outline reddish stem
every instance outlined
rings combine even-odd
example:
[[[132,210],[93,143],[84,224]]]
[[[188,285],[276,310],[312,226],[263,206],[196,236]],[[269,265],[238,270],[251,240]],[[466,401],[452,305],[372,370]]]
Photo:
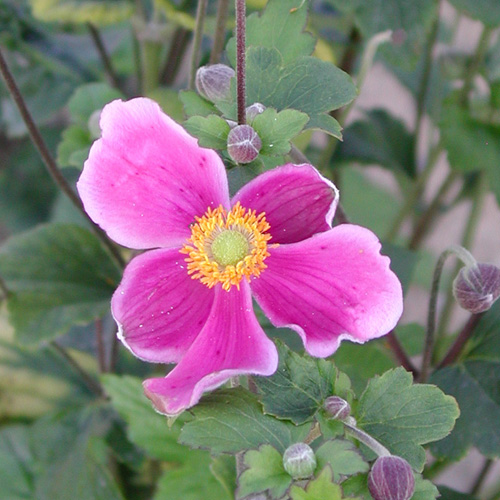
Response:
[[[237,61],[236,68],[237,90],[237,108],[238,124],[240,125],[245,124],[246,89],[245,84],[245,50],[246,42],[245,38],[246,18],[246,5],[245,0],[236,0],[235,9],[236,7],[236,39]]]

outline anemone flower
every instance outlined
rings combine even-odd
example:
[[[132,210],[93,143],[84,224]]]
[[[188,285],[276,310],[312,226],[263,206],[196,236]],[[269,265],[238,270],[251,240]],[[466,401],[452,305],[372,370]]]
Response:
[[[278,362],[277,350],[257,321],[252,304],[252,296],[274,326],[291,328],[299,334],[308,353],[317,357],[327,357],[335,351],[343,338],[360,343],[384,335],[394,327],[402,312],[402,292],[400,283],[389,267],[389,258],[380,255],[380,243],[372,232],[356,225],[344,224],[332,228],[331,224],[338,201],[338,190],[312,166],[286,164],[259,175],[230,198],[225,166],[215,151],[203,148],[178,124],[164,114],[156,103],[146,98],[136,98],[127,102],[115,101],[103,108],[100,121],[103,136],[93,144],[77,186],[87,213],[116,243],[134,249],[149,250],[132,259],[125,270],[123,278],[112,299],[111,307],[121,341],[137,357],[150,363],[178,363],[166,377],[148,379],[144,383],[145,392],[159,412],[172,416],[196,404],[204,392],[216,388],[234,376],[245,374],[269,376],[275,372]]]

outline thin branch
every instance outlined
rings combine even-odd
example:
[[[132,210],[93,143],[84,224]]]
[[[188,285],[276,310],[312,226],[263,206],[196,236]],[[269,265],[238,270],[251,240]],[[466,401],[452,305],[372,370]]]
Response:
[[[189,89],[192,90],[195,88],[195,80],[199,62],[201,45],[203,34],[207,4],[207,0],[198,0],[198,4],[197,9],[192,52],[189,80]]]
[[[412,373],[416,379],[418,375],[418,370],[411,361],[407,354],[403,348],[393,330],[386,335],[387,341],[394,355],[401,365],[406,370]]]
[[[124,267],[124,262],[122,257],[118,250],[108,238],[104,232],[92,221],[85,211],[80,200],[61,173],[31,115],[15,81],[9,69],[1,49],[0,50],[0,71],[6,83],[8,89],[13,99],[16,104],[30,135],[31,140],[37,149],[48,171],[52,178],[77,209],[91,224],[93,230],[110,252],[120,267]]]
[[[92,39],[103,64],[104,69],[108,78],[113,86],[117,89],[121,91],[123,90],[120,84],[118,76],[114,69],[110,56],[108,54],[101,36],[98,30],[95,25],[88,21],[87,25]]]
[[[172,38],[164,69],[161,73],[160,80],[164,85],[171,85],[173,82],[183,59],[183,56],[187,46],[190,36],[190,31],[182,27],[176,28],[176,30]]]
[[[470,494],[473,496],[477,495],[480,491],[489,472],[494,463],[493,459],[487,458],[484,463],[483,467],[482,467],[478,476],[471,489]]]
[[[214,64],[219,62],[222,51],[223,51],[226,33],[226,26],[228,14],[229,4],[229,0],[219,0],[218,3],[216,17],[216,26],[212,49],[210,56],[209,63]]]
[[[246,37],[246,4],[245,0],[236,0],[236,48],[237,56],[236,72],[237,90],[237,108],[238,124],[240,125],[245,124],[246,118],[246,83],[245,79]]]

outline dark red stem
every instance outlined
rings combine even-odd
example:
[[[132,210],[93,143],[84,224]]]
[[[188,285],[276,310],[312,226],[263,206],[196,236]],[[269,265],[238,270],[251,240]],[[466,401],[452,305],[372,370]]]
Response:
[[[237,61],[236,69],[237,87],[237,106],[238,124],[245,124],[246,119],[245,114],[246,103],[245,72],[245,51],[246,42],[245,38],[246,18],[246,5],[245,0],[236,0],[236,39]]]

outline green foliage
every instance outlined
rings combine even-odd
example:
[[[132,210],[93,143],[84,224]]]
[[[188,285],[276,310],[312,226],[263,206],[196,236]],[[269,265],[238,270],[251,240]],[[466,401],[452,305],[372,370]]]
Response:
[[[278,368],[275,374],[269,377],[256,378],[255,382],[262,395],[262,402],[266,413],[282,418],[289,419],[296,424],[301,424],[311,419],[322,406],[326,398],[333,395],[337,395],[346,399],[351,399],[350,382],[346,375],[338,371],[332,362],[295,353],[279,341],[277,345],[280,359]]]
[[[81,24],[89,22],[99,25],[104,25],[119,22],[129,18],[132,14],[134,9],[131,3],[125,0],[30,0],[33,10],[34,16],[43,21],[48,22],[54,22]]]
[[[238,494],[238,498],[243,498],[252,494],[266,491],[273,498],[281,498],[285,493],[292,481],[291,476],[284,470],[282,454],[270,445],[264,444],[257,450],[250,450],[245,453],[244,458],[244,464],[246,468],[239,478]]]
[[[215,149],[225,149],[227,146],[227,138],[230,128],[227,122],[222,118],[216,115],[209,115],[205,117],[201,116],[191,116],[184,124],[186,131],[198,138],[199,146]]]
[[[292,424],[278,420],[271,416],[263,414],[256,396],[242,388],[236,388],[229,390],[225,389],[216,391],[204,397],[198,405],[192,409],[194,420],[187,423],[183,426],[180,437],[181,442],[195,448],[206,448],[215,453],[236,453],[242,450],[256,448],[263,444],[269,444],[282,453],[292,444],[304,438],[309,430],[309,425],[296,427]],[[241,433],[241,429],[245,429],[245,433]]]
[[[433,385],[423,384],[412,385],[412,376],[401,367],[389,371],[382,375],[371,380],[360,398],[356,414],[358,426],[383,443],[393,454],[404,457],[416,471],[422,471],[425,461],[425,451],[420,445],[441,439],[450,433],[459,414],[459,410],[456,401],[451,397],[446,395]]]
[[[26,343],[34,343],[54,338],[65,333],[74,325],[87,323],[103,315],[109,308],[109,300],[120,278],[119,271],[96,237],[89,230],[73,225],[53,224],[44,226],[11,238],[0,250],[0,275],[4,278],[11,293],[8,299],[8,307],[10,320],[15,329],[17,339]]]
[[[214,105],[208,101],[203,98],[193,91],[187,91],[185,90],[180,92],[179,97],[184,107],[184,111],[187,117],[200,116],[205,117],[215,113],[216,109]]]
[[[500,4],[495,0],[450,0],[451,4],[460,11],[471,17],[480,21],[487,26],[494,27],[500,25]]]
[[[318,471],[329,465],[333,473],[333,480],[339,483],[342,476],[349,476],[369,471],[369,465],[362,457],[359,451],[353,443],[349,441],[341,439],[337,439],[327,441],[321,445],[315,453],[318,465]]]
[[[304,489],[300,488],[299,486],[293,485],[290,490],[290,498],[293,500],[323,500],[327,498],[330,500],[340,500],[345,498],[342,493],[342,488],[338,485],[332,482],[332,471],[330,467],[325,467],[318,476],[318,477],[310,481]],[[354,498],[352,500],[360,500]]]

